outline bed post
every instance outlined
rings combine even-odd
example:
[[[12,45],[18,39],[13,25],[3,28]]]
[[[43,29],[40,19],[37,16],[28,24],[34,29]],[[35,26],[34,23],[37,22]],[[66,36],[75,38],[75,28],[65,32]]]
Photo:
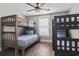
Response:
[[[19,54],[18,48],[15,48],[15,56],[18,56]]]
[[[18,19],[16,14],[15,19],[15,38],[16,42],[15,51],[15,56],[17,56],[19,52],[18,45],[18,37],[17,39],[18,35],[17,30],[18,24],[17,19]]]
[[[22,54],[23,57],[25,53],[24,49],[23,48],[21,52]]]

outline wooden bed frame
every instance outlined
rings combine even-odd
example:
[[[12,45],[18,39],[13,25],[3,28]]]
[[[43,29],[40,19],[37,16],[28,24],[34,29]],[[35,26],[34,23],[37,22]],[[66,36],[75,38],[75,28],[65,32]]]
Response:
[[[73,39],[69,37],[59,38],[57,36],[57,30],[67,30],[67,31],[71,29],[79,29],[79,14],[73,14],[69,15],[65,15],[59,16],[55,16],[53,22],[52,20],[53,25],[52,23],[53,27],[53,49],[55,52],[56,57],[58,55],[64,56],[68,56],[71,55],[69,56],[73,55],[71,56],[75,55],[79,55],[79,39],[77,39],[73,38]],[[75,43],[73,48],[72,43],[73,41]],[[69,46],[67,46],[67,45],[69,41]],[[72,19],[73,17],[74,19],[75,20]],[[63,22],[62,20],[63,18]],[[68,19],[69,19],[69,20],[68,21]],[[59,42],[61,43],[58,43]],[[65,43],[62,43],[63,42]],[[69,49],[69,50],[68,51],[68,49]],[[74,49],[74,50],[73,51],[73,49]]]
[[[23,56],[25,52],[23,51],[27,48],[25,47],[23,48],[19,47],[18,42],[17,38],[18,40],[18,32],[17,34],[18,29],[17,31],[18,26],[20,26],[18,22],[18,17],[20,19],[22,18],[20,18],[16,15],[11,15],[9,16],[1,17],[1,45],[2,43],[1,47],[2,45],[2,50],[3,50],[8,47],[12,47],[15,48],[15,55],[18,55],[19,51],[20,48],[22,52],[22,54]],[[6,31],[8,32],[2,31],[4,30],[4,26],[8,26],[13,27],[15,28],[14,32]],[[7,35],[7,39],[6,37]]]

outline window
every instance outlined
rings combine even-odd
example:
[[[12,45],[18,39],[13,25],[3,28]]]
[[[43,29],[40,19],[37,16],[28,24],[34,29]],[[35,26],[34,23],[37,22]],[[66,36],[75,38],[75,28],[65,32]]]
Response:
[[[46,18],[39,19],[39,30],[40,36],[43,36],[48,37],[49,35],[49,18],[48,17]]]

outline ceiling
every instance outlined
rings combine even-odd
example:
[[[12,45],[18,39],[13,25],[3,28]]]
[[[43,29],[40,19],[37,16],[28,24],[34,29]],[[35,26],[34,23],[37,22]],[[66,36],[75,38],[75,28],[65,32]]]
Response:
[[[44,14],[53,13],[64,11],[68,11],[72,6],[72,3],[47,3],[42,7],[45,8],[50,9],[50,11],[42,11],[39,13],[31,11],[33,12],[27,12],[27,10],[34,9],[32,7],[24,3],[0,3],[0,14],[1,16],[9,14],[22,14],[27,16],[36,15]],[[33,2],[33,4],[34,4],[34,3]]]

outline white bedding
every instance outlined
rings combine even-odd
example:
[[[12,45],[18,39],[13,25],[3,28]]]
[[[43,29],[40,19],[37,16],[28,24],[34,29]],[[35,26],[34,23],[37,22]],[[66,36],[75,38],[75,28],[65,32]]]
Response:
[[[23,35],[18,37],[18,43],[20,47],[25,47],[26,46],[27,47],[36,41],[38,40],[36,39],[38,39],[36,34],[34,35]]]

